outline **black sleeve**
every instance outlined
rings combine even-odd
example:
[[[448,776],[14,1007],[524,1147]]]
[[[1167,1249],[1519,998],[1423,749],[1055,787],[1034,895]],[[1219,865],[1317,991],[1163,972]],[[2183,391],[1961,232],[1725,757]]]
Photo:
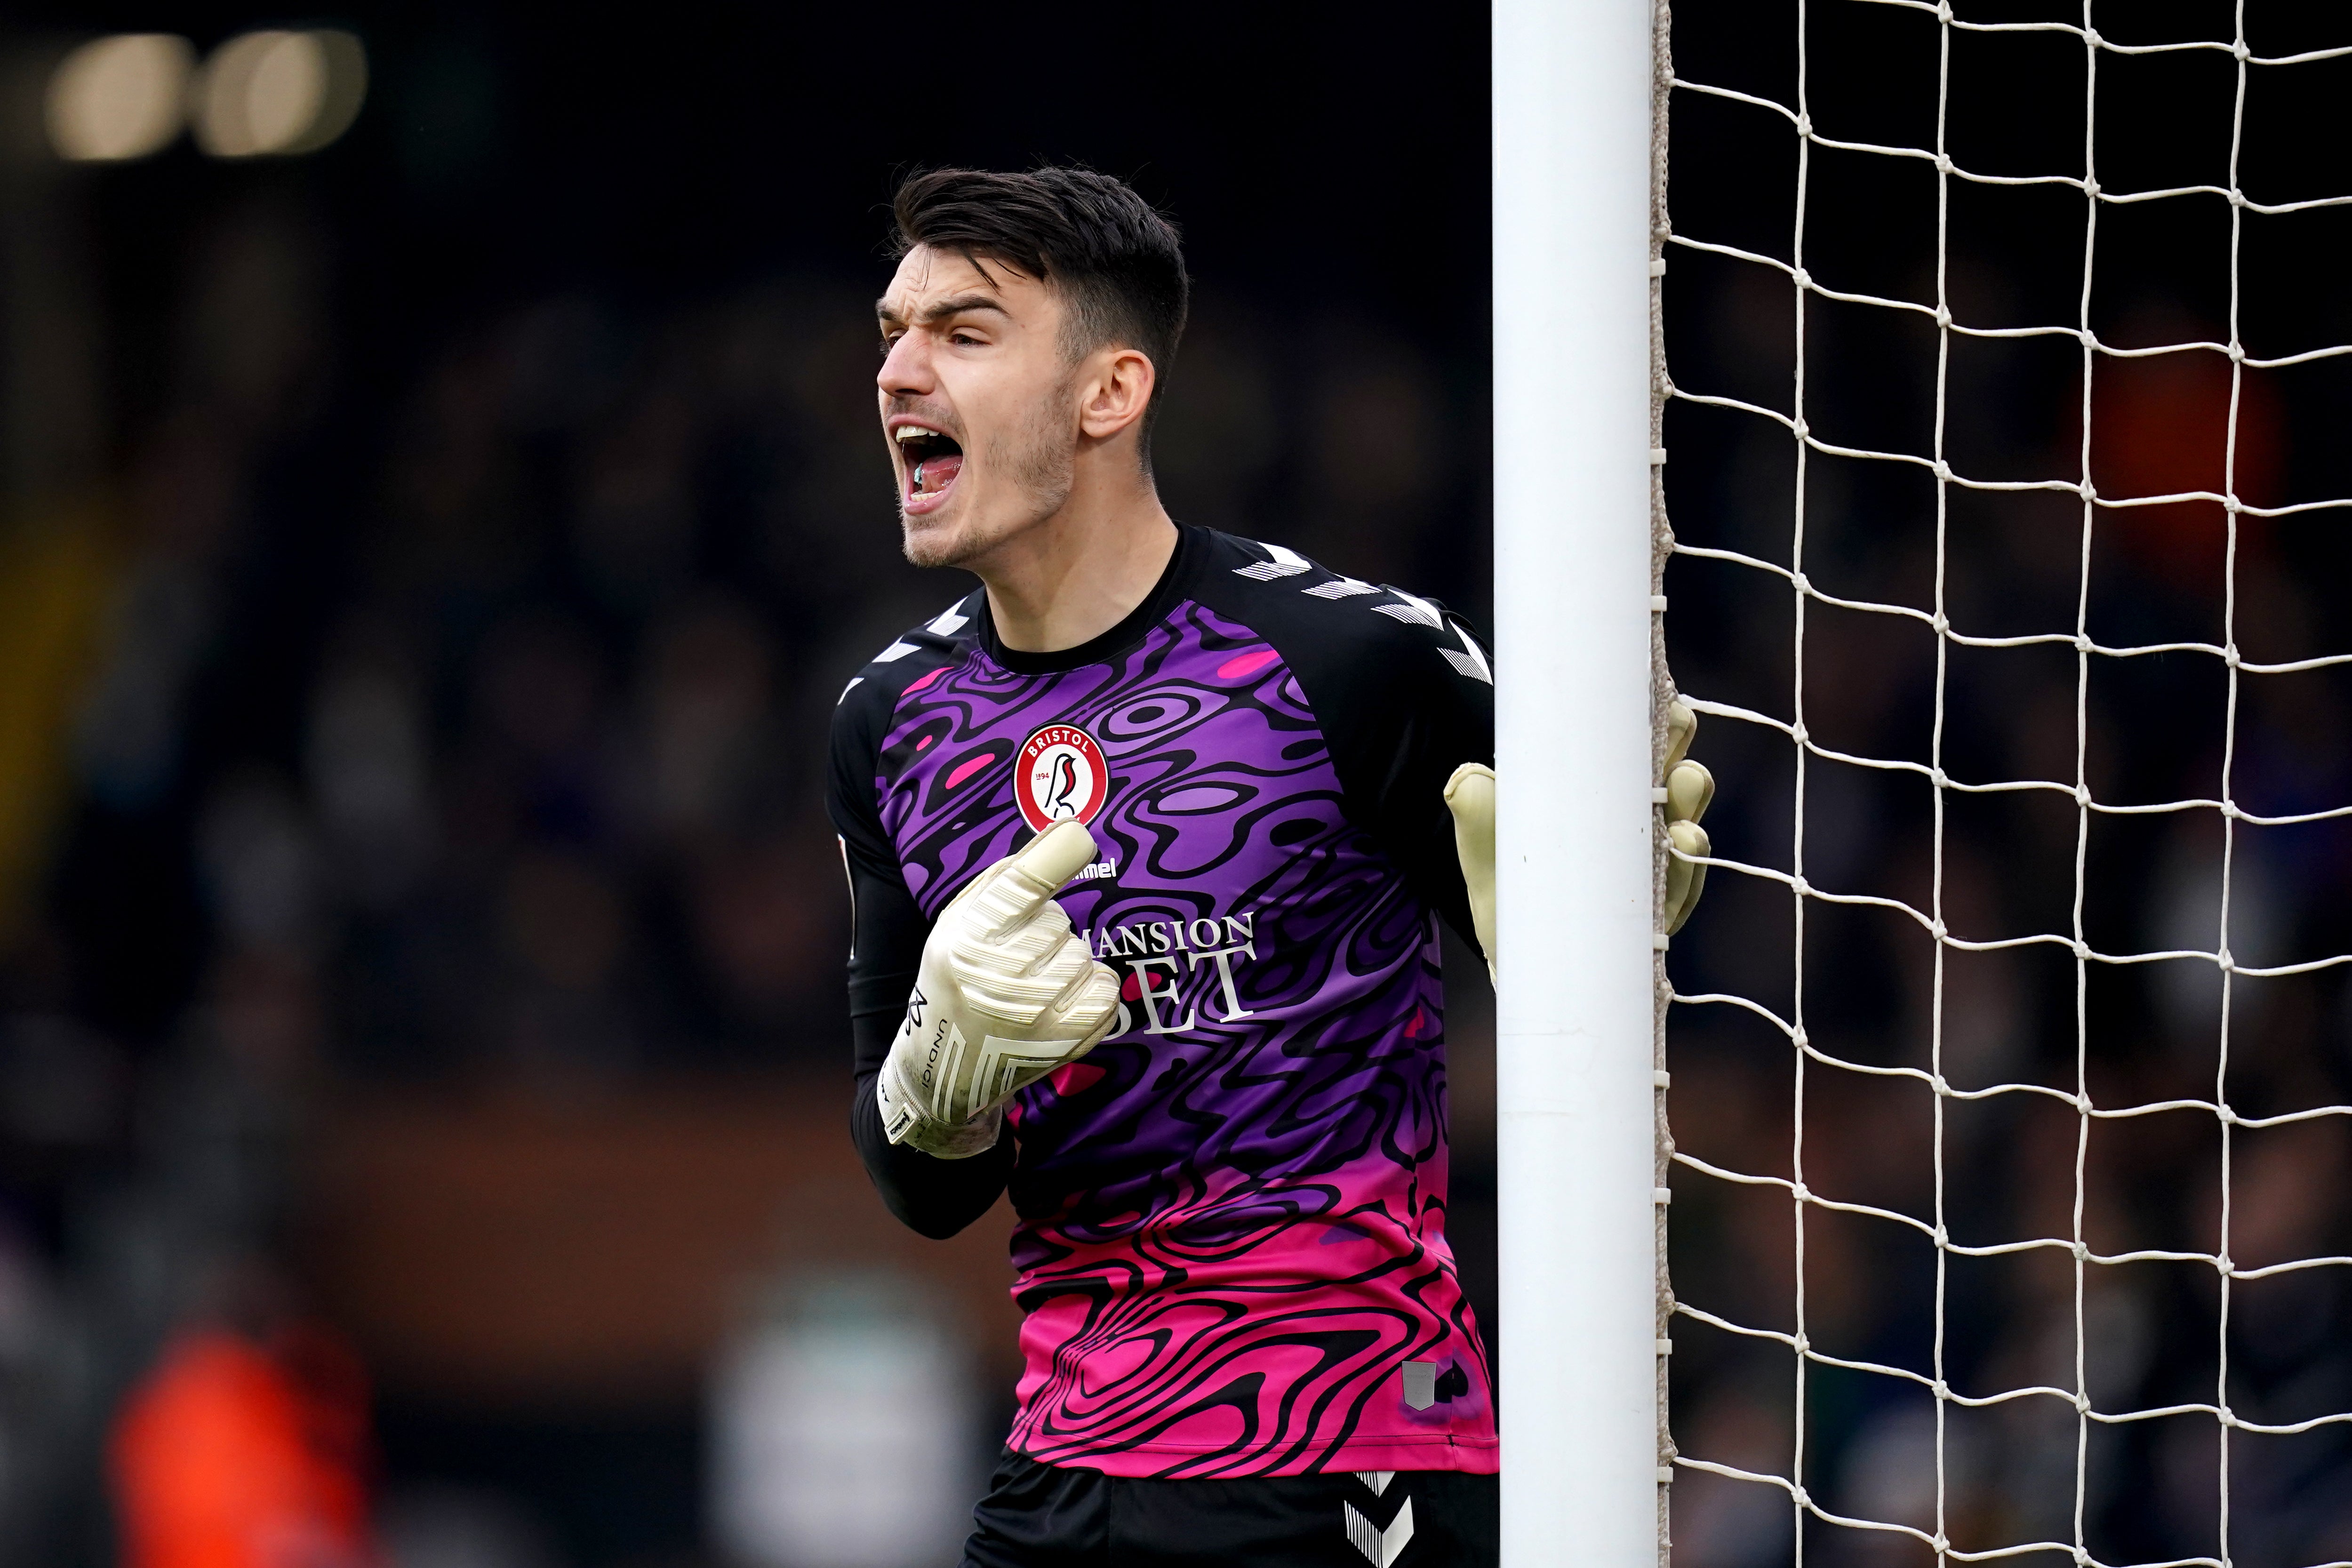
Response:
[[[1201,598],[1271,642],[1294,671],[1327,742],[1349,815],[1397,864],[1413,892],[1473,946],[1477,944],[1444,788],[1456,768],[1466,763],[1494,765],[1494,676],[1489,654],[1468,625],[1435,600],[1339,575],[1292,552],[1218,535],[1219,557],[1207,564],[1195,588]]]
[[[1009,1127],[991,1151],[964,1160],[942,1160],[905,1145],[890,1145],[883,1130],[875,1085],[906,1008],[929,925],[908,890],[875,808],[875,763],[887,708],[876,710],[886,691],[853,688],[835,714],[827,806],[840,840],[852,900],[853,938],[848,983],[854,1055],[851,1134],[867,1174],[893,1215],[918,1233],[940,1240],[956,1234],[989,1209],[1005,1188],[1013,1160],[1014,1141]]]
[[[1435,601],[1416,599],[1388,588],[1394,601],[1424,609],[1440,623],[1433,627],[1403,621],[1349,668],[1328,672],[1321,693],[1308,690],[1352,810],[1403,872],[1411,887],[1480,955],[1444,787],[1457,768],[1467,762],[1493,766],[1495,749],[1494,690],[1490,657],[1469,626]]]

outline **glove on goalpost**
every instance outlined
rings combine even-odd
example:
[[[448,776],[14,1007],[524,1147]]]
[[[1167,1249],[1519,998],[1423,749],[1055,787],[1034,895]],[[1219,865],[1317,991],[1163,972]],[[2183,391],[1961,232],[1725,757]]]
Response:
[[[1667,935],[1679,931],[1695,909],[1703,890],[1706,868],[1679,857],[1707,857],[1711,847],[1707,834],[1697,825],[1712,800],[1716,784],[1706,766],[1685,757],[1697,728],[1697,716],[1678,697],[1668,701],[1667,717],[1669,742],[1664,774],[1666,829],[1670,845],[1679,854],[1669,858],[1666,867],[1666,889],[1664,910]]]
[[[1444,800],[1454,817],[1457,855],[1462,868],[1476,937],[1486,957],[1491,980],[1496,977],[1495,887],[1495,771],[1480,763],[1464,763],[1454,772],[1444,787]],[[1712,800],[1715,785],[1708,769],[1685,756],[1696,729],[1696,715],[1678,699],[1670,701],[1667,711],[1669,747],[1665,763],[1666,827],[1670,845],[1683,856],[1704,858],[1710,853],[1709,839],[1698,823]],[[1666,933],[1677,931],[1694,910],[1703,890],[1706,868],[1679,858],[1669,858],[1664,912]]]
[[[1108,1032],[1118,1013],[1119,984],[1113,971],[1096,961],[1053,895],[1097,856],[1094,839],[1082,825],[1066,820],[982,872],[947,906],[926,942],[906,1016],[877,1079],[877,1100],[887,1137],[939,1157],[957,1160],[984,1152],[997,1142],[1003,1106],[1017,1090],[1083,1056]]]
[[[1454,817],[1456,847],[1468,896],[1475,933],[1486,959],[1491,982],[1497,984],[1495,911],[1495,774],[1492,769],[1478,763],[1464,763],[1454,772],[1444,787],[1444,800]]]

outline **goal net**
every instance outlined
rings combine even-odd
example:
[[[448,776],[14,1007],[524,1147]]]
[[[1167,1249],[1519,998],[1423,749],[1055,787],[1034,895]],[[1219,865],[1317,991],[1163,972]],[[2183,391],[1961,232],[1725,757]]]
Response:
[[[1681,1568],[2021,1558],[2105,1564],[2341,1564],[2352,1559],[2352,6],[2149,0],[1677,0],[1659,88],[1658,205],[1664,651],[1719,784],[1706,902],[1668,952],[1660,1160],[1671,1249],[1658,1331],[1671,1436],[1660,1463]]]

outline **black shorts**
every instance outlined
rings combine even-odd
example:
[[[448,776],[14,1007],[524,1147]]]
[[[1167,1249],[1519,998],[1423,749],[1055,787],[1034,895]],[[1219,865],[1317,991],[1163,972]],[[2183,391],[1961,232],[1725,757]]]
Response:
[[[1498,1557],[1498,1477],[1452,1472],[1410,1471],[1230,1479],[1148,1479],[1108,1477],[1096,1470],[1049,1466],[1007,1450],[1000,1458],[964,1551],[963,1568],[1492,1568]]]

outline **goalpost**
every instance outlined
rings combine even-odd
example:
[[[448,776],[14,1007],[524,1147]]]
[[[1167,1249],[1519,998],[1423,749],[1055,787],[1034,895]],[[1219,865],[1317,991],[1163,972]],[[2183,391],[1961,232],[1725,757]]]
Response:
[[[2341,190],[2271,196],[2242,176],[2250,90],[2352,54],[2352,16],[2325,43],[2264,52],[2236,0],[2221,31],[2156,37],[2118,0],[2043,5],[2032,17],[1961,0],[1789,0],[1797,70],[1785,97],[1675,76],[1664,0],[1495,0],[1493,51],[1499,969],[1496,1042],[1505,1568],[1668,1561],[1675,1478],[1754,1489],[1778,1499],[1797,1563],[1813,1540],[1874,1540],[1923,1563],[2044,1557],[2103,1565],[2095,1492],[2108,1436],[2207,1424],[2211,1544],[2163,1561],[2232,1568],[2234,1498],[2252,1468],[2286,1462],[2247,1444],[2352,1428],[2345,1400],[2252,1398],[2232,1374],[2231,1302],[2249,1286],[2352,1265],[2333,1252],[2233,1257],[2250,1222],[2233,1175],[2250,1137],[2352,1119],[2305,1075],[2252,1108],[2231,1069],[2248,990],[2352,964],[2341,952],[2250,951],[2249,834],[2352,816],[2352,798],[2249,805],[2245,739],[2257,683],[2352,668],[2352,653],[2250,653],[2243,588],[2250,531],[2352,506],[2352,499],[2251,493],[2240,434],[2264,395],[2249,378],[2352,354],[2347,343],[2262,342],[2244,331],[2249,225],[2352,204]],[[1786,923],[1752,935],[1778,953],[1785,996],[1676,989],[1656,914],[1668,852],[1652,793],[1664,747],[1668,567],[1746,593],[1769,585],[1787,619],[1785,689],[1769,705],[1679,694],[1708,720],[1694,755],[1738,729],[1780,747],[1794,787],[1775,825],[1718,838],[1706,921],[1727,917],[1731,884],[1769,889]],[[2145,342],[2104,336],[2100,229],[2122,208],[2204,201],[2227,213],[2227,306],[2210,333],[2171,331]],[[1770,1041],[1792,1091],[1777,1168],[1744,1168],[1672,1137],[1669,1017],[1736,1015]],[[2234,75],[2220,178],[2138,185],[2101,183],[2101,69],[2165,57],[2208,58]],[[1949,145],[1956,39],[1970,50],[2014,40],[2076,51],[2083,137],[2077,159],[2020,172],[1974,167]],[[1662,321],[1668,263],[1702,259],[1765,277],[1790,309],[1792,377],[1770,401],[1673,378]],[[1847,751],[1807,723],[1808,617],[1855,616],[1932,644],[1918,756]],[[1739,134],[1790,147],[1796,200],[1773,249],[1674,224],[1666,195],[1668,110],[1697,98],[1748,117]],[[2214,482],[2100,493],[2101,389],[2142,362],[2227,366]],[[2002,321],[1954,296],[1953,193],[1976,200],[2069,194],[2082,224],[2070,313]],[[1854,441],[1807,394],[1807,326],[1832,303],[1931,337],[1933,424],[1916,443]],[[1780,534],[1769,552],[1676,540],[1664,508],[1669,407],[1754,422],[1780,443],[1795,482],[1743,502],[1773,509]],[[2021,476],[1993,473],[1947,441],[1970,395],[1954,380],[1955,348],[2039,342],[2073,353],[2078,385],[2064,458]],[[1872,219],[1808,195],[1817,158],[1829,154],[1927,171],[1934,185],[1934,268],[1910,295],[1808,269],[1808,233]],[[1829,12],[1906,16],[1933,50],[1932,133],[1906,142],[1865,137],[1816,113],[1809,26]],[[2213,700],[2177,717],[2219,735],[2212,790],[2133,797],[2100,777],[2094,755],[2105,682],[2163,659],[2206,662]],[[2100,1292],[2141,1267],[2199,1269],[2215,1296],[2202,1394],[2153,1401],[2094,1385]],[[1870,1224],[1933,1275],[1926,1352],[1907,1365],[1870,1357],[1809,1318],[1807,1233],[1829,1225]],[[1808,550],[1809,471],[1834,461],[1916,475],[1932,565],[1915,594],[1855,590]],[[2072,909],[2063,917],[2006,928],[1954,893],[1953,813],[1995,799],[2051,802],[2070,818]],[[2210,820],[2220,851],[2210,928],[2184,942],[2116,941],[2093,879],[2094,838],[2128,826]],[[2011,652],[2071,662],[2068,765],[1966,773],[1948,740],[1956,662]],[[1788,1424],[1773,1462],[1684,1448],[1669,1435],[1665,1373],[1675,1331],[1767,1348],[1783,1358]],[[1699,1199],[1760,1191],[1783,1206],[1789,1299],[1768,1317],[1675,1294],[1664,1266],[1672,1189]],[[2052,1074],[1960,1059],[1948,1011],[1954,965],[2037,952],[2072,969],[2072,1068]],[[2131,1128],[2162,1116],[2203,1118],[2213,1157],[2179,1175],[2217,1194],[2213,1230],[2195,1244],[2126,1246],[2101,1228],[2100,1149]],[[1874,1056],[1808,1028],[1807,1000],[1868,953],[1823,950],[1807,922],[1874,910],[1918,945],[1927,997],[1922,1028]],[[2106,990],[2170,970],[2210,979],[2202,1090],[2158,1096],[2110,1090],[2094,1061]],[[1954,1189],[1955,1118],[2028,1109],[2071,1120],[2072,1167],[2047,1228],[1990,1229]],[[2217,513],[2213,636],[2119,637],[2099,618],[2116,552],[2190,502]],[[1916,1508],[1842,1512],[1810,1445],[1817,1380],[1829,1375],[1932,1411],[1932,1443],[1877,1458],[1915,1471]],[[1807,866],[1808,784],[1862,776],[1916,784],[1927,819],[1925,874],[1916,893]],[[2072,609],[2031,626],[1993,626],[1951,585],[1984,546],[1981,509],[2059,500],[2067,516]],[[1954,1292],[1953,1269],[2050,1258],[2072,1278],[2045,1314],[2064,1370],[2042,1381],[1947,1356],[1970,1307]],[[2032,1408],[2054,1412],[2072,1431],[2061,1466],[2073,1505],[2056,1527],[1964,1503],[1957,1423]],[[1867,1130],[1807,1119],[1825,1084],[1912,1097],[1933,1177],[1916,1203],[1864,1201],[1808,1168]],[[2352,1558],[2352,1509],[2333,1560]]]
[[[1506,1563],[1631,1563],[1653,1557],[1658,1542],[1653,1103],[1654,910],[1651,496],[1652,13],[1644,0],[1496,0],[1493,31],[1495,269],[1496,616],[1497,688],[1497,1160],[1503,1446],[1502,1538]]]

